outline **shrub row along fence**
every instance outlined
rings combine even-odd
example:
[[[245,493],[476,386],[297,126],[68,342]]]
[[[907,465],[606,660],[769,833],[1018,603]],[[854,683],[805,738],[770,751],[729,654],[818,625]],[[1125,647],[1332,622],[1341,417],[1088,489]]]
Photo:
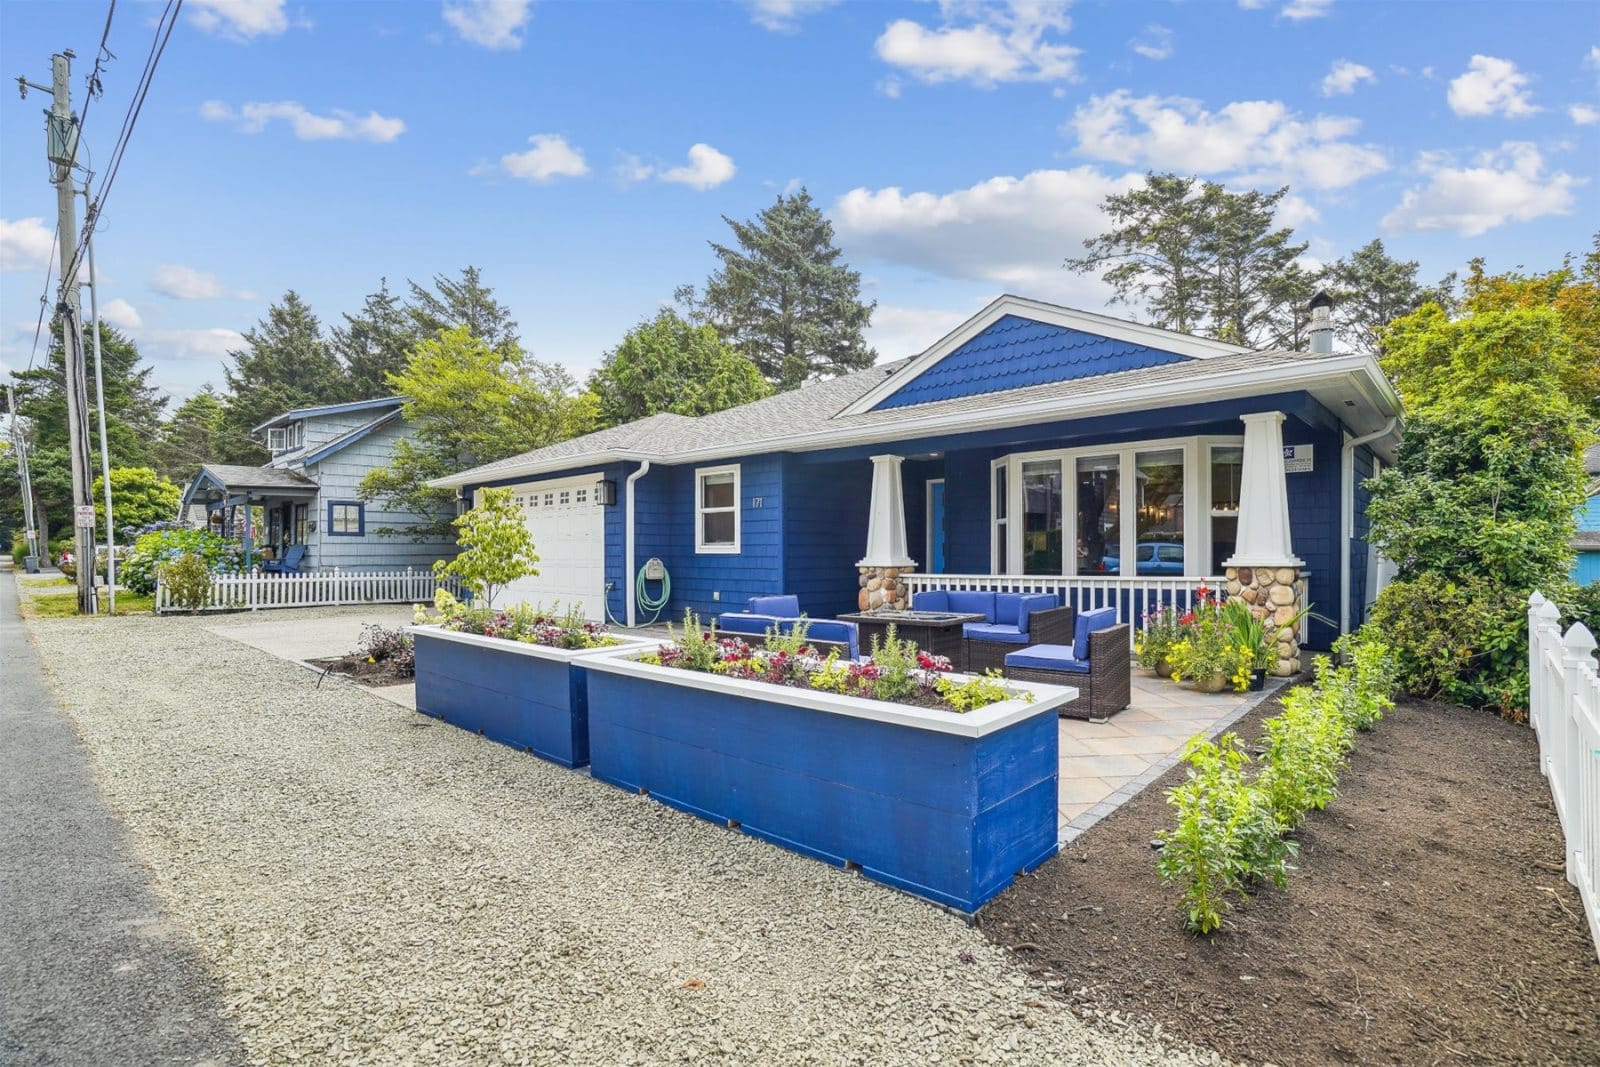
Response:
[[[211,576],[209,591],[202,596],[186,597],[177,593],[171,584],[158,581],[155,600],[158,613],[198,610],[228,611],[299,607],[375,604],[431,603],[440,587],[459,597],[459,583],[453,578],[439,578],[430,571],[407,570],[389,572],[344,572],[336,570],[318,573],[284,575],[266,574],[220,574]]]
[[[1579,890],[1593,942],[1600,955],[1600,680],[1595,661],[1596,638],[1582,623],[1575,623],[1564,635],[1559,627],[1560,610],[1536,591],[1529,600],[1530,721],[1538,737],[1541,769],[1547,779],[1566,840],[1566,875]]]

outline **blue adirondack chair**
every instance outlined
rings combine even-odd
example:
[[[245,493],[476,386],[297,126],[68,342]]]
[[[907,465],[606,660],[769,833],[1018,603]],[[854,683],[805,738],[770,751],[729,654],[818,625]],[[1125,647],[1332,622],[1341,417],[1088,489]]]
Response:
[[[297,544],[289,547],[281,560],[272,560],[262,563],[261,568],[262,573],[278,573],[282,574],[297,573],[299,566],[306,554],[306,546]]]

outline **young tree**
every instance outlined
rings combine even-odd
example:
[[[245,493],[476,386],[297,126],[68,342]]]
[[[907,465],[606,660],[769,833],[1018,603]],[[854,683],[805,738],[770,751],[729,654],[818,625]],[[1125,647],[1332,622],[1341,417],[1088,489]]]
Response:
[[[1398,261],[1389,256],[1381,240],[1375,239],[1362,248],[1329,264],[1323,271],[1322,281],[1336,301],[1335,331],[1342,342],[1354,351],[1378,355],[1384,331],[1393,321],[1414,311],[1424,303],[1433,300],[1448,308],[1449,294],[1454,284],[1454,275],[1449,275],[1433,288],[1425,288],[1418,281],[1419,264],[1415,261]]]
[[[493,608],[495,599],[506,585],[523,577],[538,575],[535,546],[520,509],[513,504],[511,489],[491,488],[480,491],[479,503],[453,521],[461,551],[453,560],[435,562],[434,573],[458,577],[465,588],[484,600],[487,607]]]
[[[591,395],[578,393],[575,380],[563,368],[533,360],[514,345],[503,353],[462,325],[441,332],[436,339],[419,342],[411,351],[404,371],[390,378],[395,392],[406,395],[405,417],[416,438],[396,443],[389,467],[371,470],[362,481],[361,499],[385,501],[390,510],[410,512],[429,521],[403,531],[380,529],[383,534],[405,533],[419,540],[449,532],[454,508],[454,491],[428,488],[426,481],[586,433],[595,425],[596,401]]]
[[[803,189],[791,196],[781,195],[753,221],[740,222],[724,216],[734,235],[735,246],[710,243],[722,266],[708,281],[698,312],[778,389],[787,391],[810,380],[872,366],[877,356],[862,336],[877,302],[862,303],[859,273],[840,262],[841,252],[834,244],[833,227]]]
[[[378,290],[368,295],[359,314],[343,316],[345,324],[331,329],[331,348],[347,369],[350,380],[350,391],[353,399],[371,399],[392,395],[389,377],[403,370],[409,350],[421,337],[415,317],[387,287],[386,279],[382,279]]]
[[[663,308],[654,319],[639,323],[605,359],[589,380],[588,388],[597,398],[601,423],[616,425],[664,412],[690,416],[705,415],[764,397],[772,391],[754,364],[721,340],[711,325],[692,325],[671,309]]]
[[[180,487],[158,475],[154,469],[147,467],[115,467],[110,470],[114,528],[119,533],[125,529],[175,519],[182,494]],[[104,477],[95,477],[93,484],[97,529],[104,529]]]
[[[459,281],[436,274],[431,290],[413,281],[408,282],[413,300],[406,310],[412,321],[414,334],[421,338],[435,338],[444,330],[459,326],[466,327],[470,335],[484,341],[492,348],[510,357],[513,349],[519,348],[518,328],[508,308],[493,297],[493,290],[483,284],[479,269],[470,265],[463,269]]]
[[[247,348],[229,353],[233,366],[224,368],[228,391],[219,458],[232,463],[261,463],[269,457],[263,444],[250,438],[253,427],[291,409],[350,400],[350,380],[324,339],[316,316],[294,291],[290,290],[245,337]]]

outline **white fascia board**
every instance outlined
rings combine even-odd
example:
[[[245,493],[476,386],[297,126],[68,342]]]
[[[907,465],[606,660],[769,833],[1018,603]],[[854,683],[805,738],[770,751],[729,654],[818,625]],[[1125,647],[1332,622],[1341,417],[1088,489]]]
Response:
[[[1190,358],[1203,359],[1252,351],[1248,348],[1202,338],[1102,315],[1006,294],[1000,296],[975,315],[918,355],[905,367],[890,376],[841,411],[841,415],[864,414],[939,363],[944,358],[1008,314],[1047,324],[1138,344]]]
[[[1068,420],[1178,405],[1219,401],[1285,390],[1345,387],[1372,394],[1383,418],[1400,413],[1399,400],[1372,356],[1353,354],[1328,358],[1309,365],[1297,362],[1270,368],[1246,367],[1200,379],[1165,380],[1082,396],[1051,397],[1026,403],[1002,402],[986,408],[962,408],[939,415],[916,414],[917,408],[895,409],[909,414],[905,419],[891,419],[866,427],[827,428],[796,434],[666,453],[618,450],[564,457],[511,466],[492,472],[465,472],[428,482],[431,487],[460,487],[535,475],[601,463],[644,461],[675,465],[741,457],[759,453],[809,451],[887,443],[917,437],[1008,428],[1039,422]]]

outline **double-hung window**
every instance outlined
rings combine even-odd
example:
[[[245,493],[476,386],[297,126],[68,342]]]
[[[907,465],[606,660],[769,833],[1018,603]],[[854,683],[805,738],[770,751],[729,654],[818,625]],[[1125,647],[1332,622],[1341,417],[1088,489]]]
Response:
[[[361,536],[364,532],[364,507],[360,502],[334,501],[329,503],[329,517],[328,530],[330,534],[337,536]]]
[[[740,469],[738,465],[696,469],[695,477],[696,552],[706,554],[737,554],[740,549]]]

